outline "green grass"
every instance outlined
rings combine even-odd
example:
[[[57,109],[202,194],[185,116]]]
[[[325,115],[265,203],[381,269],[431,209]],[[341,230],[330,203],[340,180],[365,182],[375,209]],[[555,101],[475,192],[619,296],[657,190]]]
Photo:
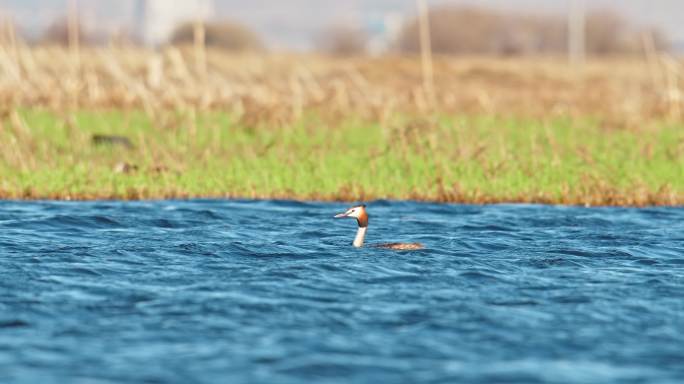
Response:
[[[249,126],[233,116],[214,111],[196,115],[166,112],[152,118],[139,111],[84,111],[65,115],[35,109],[18,111],[1,120],[0,196],[7,198],[106,198],[243,197],[356,200],[386,198],[468,202],[519,201],[578,204],[682,204],[684,200],[684,126],[651,123],[636,130],[607,129],[591,118],[538,120],[476,116],[440,116],[429,120],[398,116],[386,125],[350,117],[338,121],[309,114],[293,124]],[[135,149],[92,145],[91,136],[97,133],[123,135],[134,141]],[[116,172],[121,162],[138,168],[126,172]]]

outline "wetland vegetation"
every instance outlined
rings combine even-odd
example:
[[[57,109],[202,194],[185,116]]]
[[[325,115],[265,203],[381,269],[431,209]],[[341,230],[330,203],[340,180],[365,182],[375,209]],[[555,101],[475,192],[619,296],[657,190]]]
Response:
[[[684,132],[679,91],[680,64],[669,58],[591,60],[580,70],[559,59],[530,59],[436,58],[431,82],[427,84],[418,59],[407,57],[359,58],[265,54],[229,54],[210,50],[203,52],[173,48],[157,51],[143,51],[124,48],[88,48],[76,53],[62,48],[32,48],[19,46],[1,51],[0,99],[3,105],[0,133],[0,196],[8,199],[138,199],[207,197],[281,198],[328,200],[403,199],[476,203],[499,202],[533,202],[594,205],[668,205],[684,203]],[[115,136],[111,143],[101,137]]]

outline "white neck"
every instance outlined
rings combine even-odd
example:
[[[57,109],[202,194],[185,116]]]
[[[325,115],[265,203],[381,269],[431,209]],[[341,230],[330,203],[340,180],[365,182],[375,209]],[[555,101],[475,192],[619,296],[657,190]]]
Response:
[[[358,228],[353,244],[354,247],[362,247],[364,242],[365,234],[366,236],[367,227],[358,227]]]

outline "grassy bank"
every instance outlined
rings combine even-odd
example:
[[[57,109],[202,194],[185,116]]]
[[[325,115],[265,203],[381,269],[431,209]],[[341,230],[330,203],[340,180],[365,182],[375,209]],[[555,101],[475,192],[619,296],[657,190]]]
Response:
[[[251,124],[224,112],[187,113],[158,111],[153,117],[141,111],[87,111],[65,114],[30,108],[13,110],[1,119],[0,196],[4,198],[56,199],[225,197],[360,200],[383,198],[467,202],[500,202],[507,201],[582,204],[639,205],[684,203],[684,130],[681,125],[649,123],[637,129],[613,129],[591,119],[565,118],[546,119],[442,116],[429,118],[391,117],[382,124],[361,118],[305,115],[290,124]],[[121,135],[131,140],[132,148],[117,144],[94,144],[92,139],[95,134]]]

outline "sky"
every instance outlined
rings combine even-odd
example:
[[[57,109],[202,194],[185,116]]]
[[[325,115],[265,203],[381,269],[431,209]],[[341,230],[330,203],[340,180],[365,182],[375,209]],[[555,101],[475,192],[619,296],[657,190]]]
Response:
[[[415,0],[216,0],[216,18],[236,20],[248,25],[260,33],[269,45],[278,48],[307,49],[313,43],[315,34],[330,25],[345,22],[350,22],[372,27],[382,21],[387,14],[410,16],[415,13]],[[585,2],[589,8],[615,8],[630,20],[640,25],[653,25],[662,29],[680,46],[684,47],[684,0],[575,0]],[[0,14],[8,15],[29,34],[37,34],[53,20],[65,14],[67,0],[0,0]],[[84,14],[99,27],[113,29],[130,21],[130,11],[133,0],[79,0]],[[455,4],[473,4],[506,10],[558,13],[566,13],[569,0],[428,0],[430,4],[450,3]]]

